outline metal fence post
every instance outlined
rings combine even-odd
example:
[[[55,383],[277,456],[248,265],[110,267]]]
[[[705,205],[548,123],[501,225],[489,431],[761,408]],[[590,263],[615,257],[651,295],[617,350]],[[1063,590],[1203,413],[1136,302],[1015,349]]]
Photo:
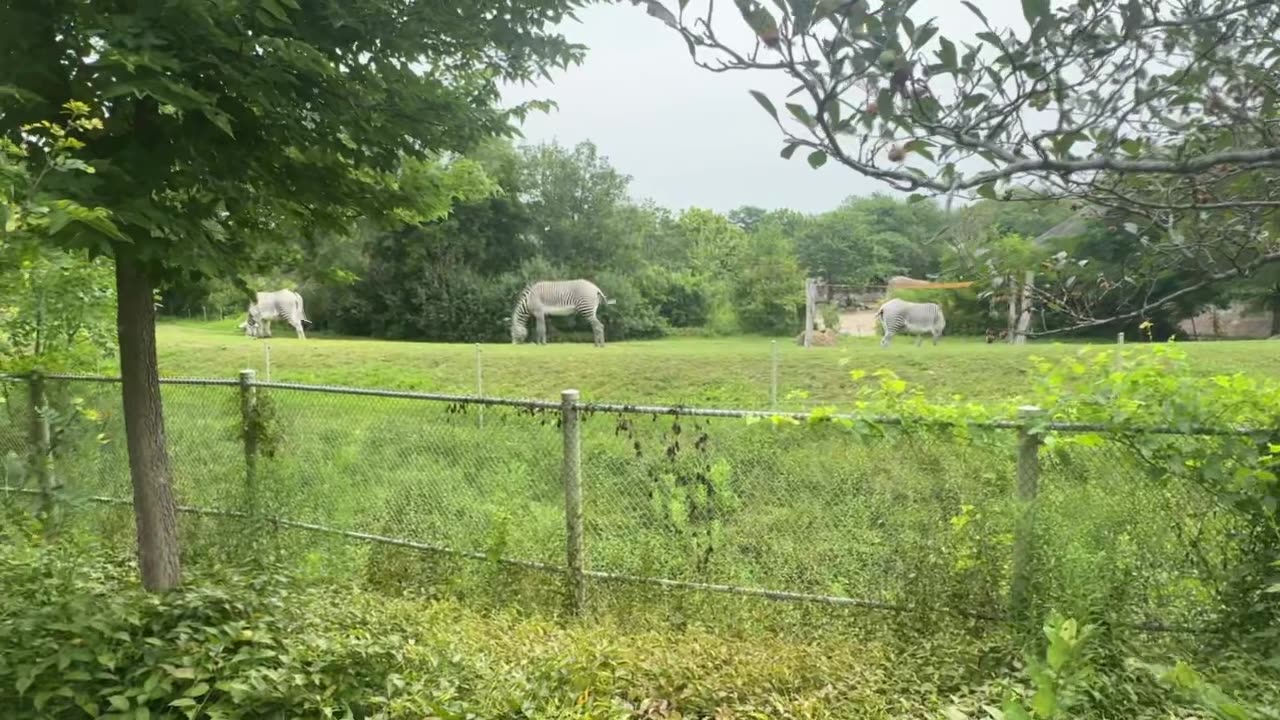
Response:
[[[565,495],[566,536],[567,540],[567,578],[570,592],[569,601],[572,614],[581,616],[586,602],[586,591],[584,571],[583,522],[579,413],[578,409],[579,391],[571,389],[562,391],[561,412],[561,427],[563,438],[563,454],[562,477]]]
[[[271,382],[271,356],[269,343],[264,343],[264,354],[265,368],[264,375],[267,382]]]
[[[1044,413],[1038,406],[1024,406],[1019,408],[1018,413],[1021,424],[1018,436],[1016,511],[1012,564],[1011,604],[1015,612],[1020,614],[1028,608],[1030,582],[1033,570],[1033,557],[1035,541],[1035,509],[1040,470],[1039,451],[1042,441],[1040,433],[1030,426]]]
[[[258,431],[257,404],[255,381],[256,372],[252,369],[243,369],[239,375],[240,404],[245,463],[245,482],[251,512],[258,512],[257,482]]]
[[[776,339],[771,342],[771,369],[770,392],[770,410],[776,410],[777,404],[778,380],[779,363],[778,354],[778,345]]]
[[[478,342],[475,347],[476,385],[476,393],[477,397],[483,397],[483,367],[481,346]],[[482,430],[484,426],[484,404],[478,405],[478,425]]]
[[[50,410],[47,398],[45,377],[39,372],[31,374],[28,385],[31,411],[29,432],[31,447],[31,469],[37,480],[41,499],[41,512],[47,522],[56,523],[58,510],[52,450],[52,436],[50,426]]]

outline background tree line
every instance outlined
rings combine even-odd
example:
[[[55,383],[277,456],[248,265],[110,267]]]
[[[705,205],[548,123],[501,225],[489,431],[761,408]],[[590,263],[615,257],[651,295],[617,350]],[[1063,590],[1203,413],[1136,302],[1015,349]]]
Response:
[[[881,194],[850,198],[827,212],[808,214],[786,209],[738,208],[725,214],[699,208],[675,211],[630,197],[630,177],[610,163],[589,140],[568,148],[555,143],[521,146],[497,139],[439,171],[436,192],[460,197],[446,216],[426,222],[365,223],[355,232],[311,236],[277,272],[250,278],[255,288],[295,287],[303,293],[316,328],[345,335],[450,342],[503,341],[509,337],[508,315],[520,288],[537,279],[589,277],[619,302],[601,311],[612,339],[656,338],[671,333],[790,335],[803,327],[803,278],[813,276],[838,285],[877,285],[894,275],[975,280],[971,290],[912,291],[910,298],[944,303],[952,334],[978,334],[1005,326],[1010,279],[1035,269],[1047,283],[1035,301],[1037,330],[1071,323],[1070,311],[1048,295],[1064,281],[1054,273],[1055,260],[1069,254],[1078,273],[1084,267],[1097,282],[1124,284],[1142,256],[1142,240],[1121,228],[1125,220],[1106,213],[1081,213],[1079,205],[1021,195],[1008,200],[981,200],[947,214],[934,202]],[[1126,323],[1079,330],[1077,334],[1109,334],[1150,319],[1162,336],[1174,332],[1177,321],[1204,306],[1250,297],[1259,309],[1267,307],[1275,280],[1261,276],[1188,293],[1177,303]],[[163,293],[165,312],[178,315],[243,314],[245,294],[229,281],[211,279],[166,287]],[[1171,266],[1154,282],[1163,290],[1195,282],[1195,270]],[[1122,311],[1123,297],[1095,293],[1090,310],[1103,315]],[[586,338],[587,326],[576,318],[557,321],[551,331]]]

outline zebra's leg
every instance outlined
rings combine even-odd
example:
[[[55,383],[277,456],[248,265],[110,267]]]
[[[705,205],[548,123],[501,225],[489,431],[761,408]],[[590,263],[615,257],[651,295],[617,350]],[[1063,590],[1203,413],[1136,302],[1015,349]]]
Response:
[[[888,347],[890,343],[893,333],[886,330],[884,334],[880,343],[881,347]]]
[[[923,342],[923,334],[918,334],[916,337],[916,344],[915,342],[916,347],[921,347]]]
[[[305,340],[306,338],[302,323],[301,321],[297,321],[294,327],[296,331],[298,339]]]
[[[536,321],[536,341],[538,345],[546,345],[546,322],[545,315],[541,314],[535,315]]]
[[[603,323],[594,315],[588,316],[588,321],[592,327],[594,344],[598,347],[603,347],[605,343],[604,334],[604,328]]]
[[[262,325],[265,334],[261,336],[267,338],[272,338],[271,325],[271,320],[263,318]]]

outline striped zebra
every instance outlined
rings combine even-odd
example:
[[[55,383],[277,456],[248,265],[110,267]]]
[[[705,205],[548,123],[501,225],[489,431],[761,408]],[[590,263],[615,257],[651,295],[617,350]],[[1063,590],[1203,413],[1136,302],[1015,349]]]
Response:
[[[533,316],[536,322],[536,343],[541,345],[546,343],[546,317],[579,314],[589,322],[592,328],[594,343],[597,347],[604,347],[604,326],[595,315],[600,303],[613,304],[595,284],[584,279],[561,281],[538,281],[526,287],[518,297],[511,319],[511,333],[513,345],[523,341],[528,337],[527,323],[529,316]]]
[[[945,327],[945,318],[941,307],[935,303],[917,303],[894,298],[881,305],[874,316],[882,322],[884,330],[881,346],[886,348],[894,335],[903,332],[917,335],[916,347],[921,345],[926,333],[931,334],[935,346]]]
[[[272,292],[257,292],[255,301],[248,306],[248,319],[239,326],[245,331],[247,336],[259,338],[272,337],[270,325],[273,320],[283,320],[294,328],[299,339],[306,339],[302,324],[311,322],[306,316],[301,295],[294,291],[286,289]]]

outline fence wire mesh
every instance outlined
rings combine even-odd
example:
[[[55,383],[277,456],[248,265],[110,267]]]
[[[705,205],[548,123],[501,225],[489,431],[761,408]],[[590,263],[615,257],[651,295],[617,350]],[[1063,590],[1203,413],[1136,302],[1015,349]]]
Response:
[[[885,426],[875,433],[851,433],[831,424],[803,427],[764,419],[580,406],[585,568],[589,575],[670,581],[847,599],[875,606],[944,609],[982,616],[999,615],[1011,590],[1018,516],[1018,433],[1014,429],[928,430]],[[554,569],[565,566],[566,506],[560,410],[550,403],[495,401],[484,407],[464,400],[355,394],[336,389],[260,384],[247,388],[229,381],[163,384],[165,424],[177,503],[192,511],[261,517],[371,540],[392,540],[477,558],[502,559]],[[1236,519],[1204,488],[1174,480],[1124,437],[1082,432],[1053,434],[1039,453],[1032,585],[1040,601],[1062,609],[1106,604],[1133,622],[1191,623],[1213,614],[1205,567],[1230,562]],[[119,385],[97,379],[50,379],[45,382],[52,414],[55,467],[69,504],[128,503],[132,498]],[[27,488],[22,459],[33,453],[29,431],[33,417],[24,381],[3,380],[5,414],[0,419],[0,454],[7,455],[5,489]],[[1213,443],[1215,438],[1181,435],[1170,442]],[[244,392],[251,393],[252,422],[246,422]],[[257,441],[247,454],[246,433]]]

